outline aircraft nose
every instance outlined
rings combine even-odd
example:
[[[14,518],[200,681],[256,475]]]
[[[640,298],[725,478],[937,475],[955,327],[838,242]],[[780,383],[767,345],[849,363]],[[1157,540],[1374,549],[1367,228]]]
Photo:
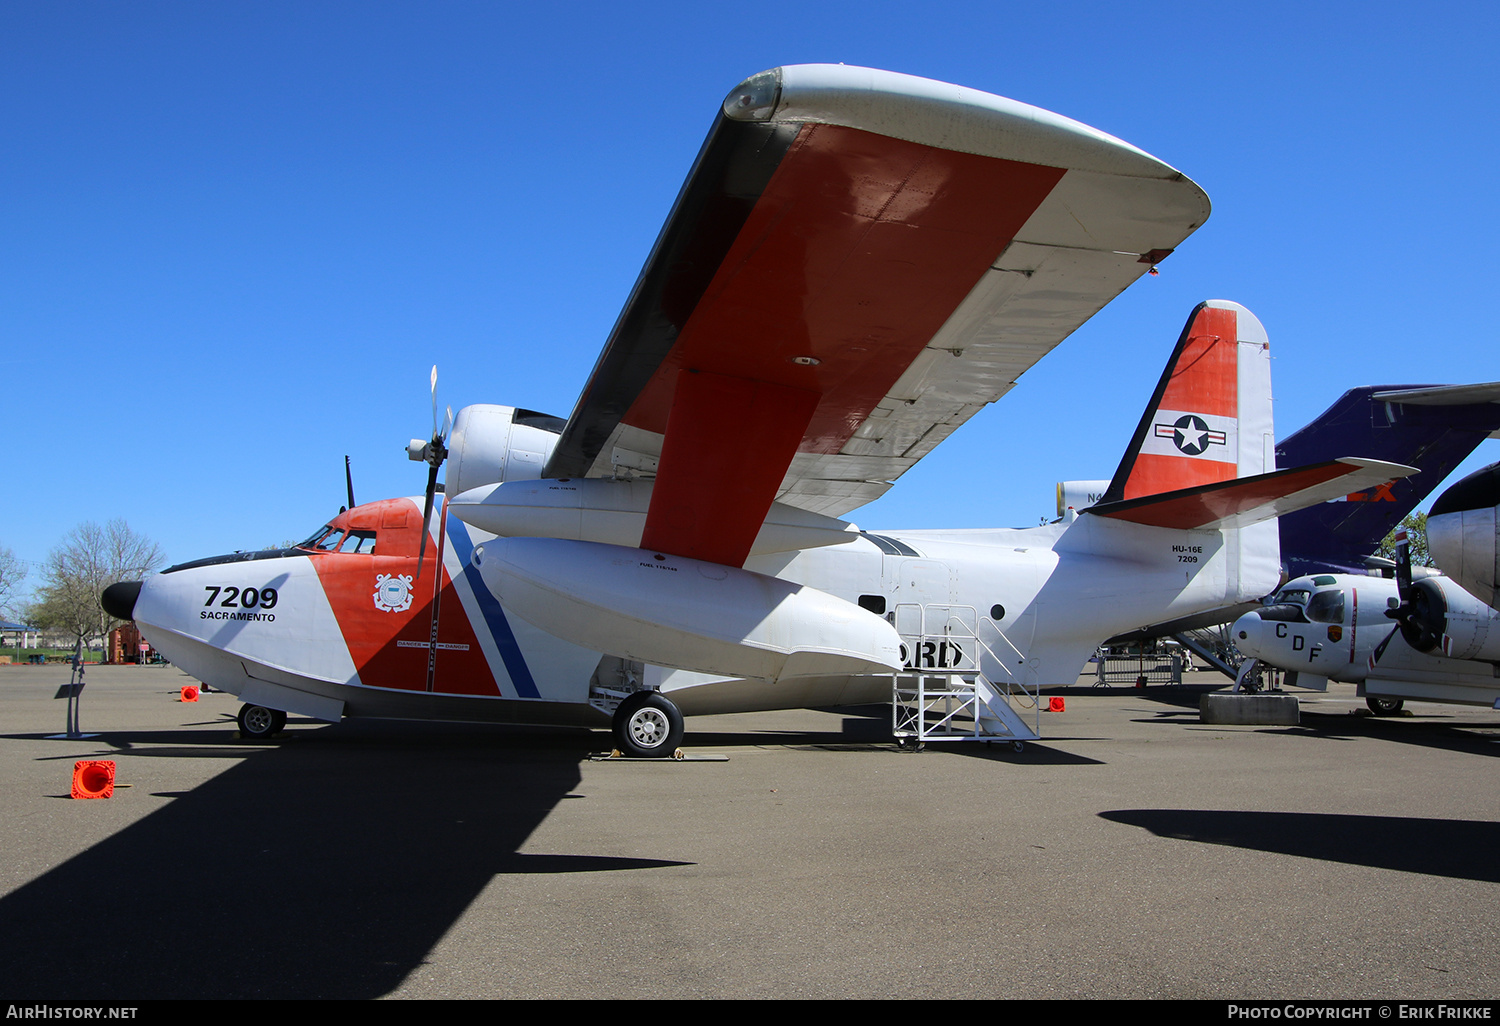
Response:
[[[1263,622],[1257,610],[1242,615],[1233,625],[1231,635],[1234,644],[1245,656],[1260,657],[1260,638]]]
[[[142,581],[127,581],[110,585],[101,594],[101,605],[110,616],[124,620],[134,620],[133,610],[142,587]]]

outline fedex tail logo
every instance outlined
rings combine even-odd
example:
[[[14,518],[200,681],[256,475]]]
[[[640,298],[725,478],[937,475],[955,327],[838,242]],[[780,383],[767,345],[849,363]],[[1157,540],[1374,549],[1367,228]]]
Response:
[[[1329,502],[1396,502],[1392,489],[1396,482],[1391,480],[1366,492],[1357,492],[1329,500]]]

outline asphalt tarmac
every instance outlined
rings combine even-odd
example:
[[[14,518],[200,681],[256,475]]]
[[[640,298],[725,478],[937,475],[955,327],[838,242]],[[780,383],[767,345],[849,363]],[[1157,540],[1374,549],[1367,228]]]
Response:
[[[907,754],[888,742],[888,709],[803,711],[689,719],[687,749],[729,759],[665,764],[590,761],[611,744],[604,732],[374,722],[326,725],[294,717],[274,742],[238,741],[232,695],[180,702],[185,677],[173,668],[92,668],[80,711],[87,740],[47,739],[64,728],[65,702],[51,698],[67,667],[0,667],[0,1000],[206,998],[925,998],[1500,999],[1500,712],[1411,702],[1402,718],[1371,718],[1349,685],[1303,694],[1300,727],[1203,726],[1197,716],[1198,687],[1066,691],[1066,711],[1042,716],[1043,740],[1021,752],[955,743]],[[114,759],[120,786],[108,801],[68,798],[74,760]]]

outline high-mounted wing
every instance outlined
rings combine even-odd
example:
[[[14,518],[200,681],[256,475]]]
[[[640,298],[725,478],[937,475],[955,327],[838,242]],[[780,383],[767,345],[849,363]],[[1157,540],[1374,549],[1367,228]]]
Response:
[[[981,407],[1009,391],[1022,373],[1205,221],[1210,205],[1202,190],[1174,169],[1118,139],[1046,111],[974,90],[882,71],[827,65],[784,67],[752,77],[729,94],[543,474],[547,478],[655,474],[642,547],[740,566],[773,500],[836,517],[871,500]]]

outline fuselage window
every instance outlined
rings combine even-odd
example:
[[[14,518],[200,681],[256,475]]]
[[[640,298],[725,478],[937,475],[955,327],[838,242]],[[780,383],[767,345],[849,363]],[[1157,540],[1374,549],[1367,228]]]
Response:
[[[886,598],[881,595],[861,595],[858,600],[858,604],[863,608],[878,615],[883,615],[886,611]]]
[[[1344,597],[1341,590],[1319,592],[1307,604],[1306,611],[1310,620],[1314,622],[1340,624],[1344,622]]]
[[[376,543],[376,531],[349,531],[338,551],[348,554],[374,554]]]

